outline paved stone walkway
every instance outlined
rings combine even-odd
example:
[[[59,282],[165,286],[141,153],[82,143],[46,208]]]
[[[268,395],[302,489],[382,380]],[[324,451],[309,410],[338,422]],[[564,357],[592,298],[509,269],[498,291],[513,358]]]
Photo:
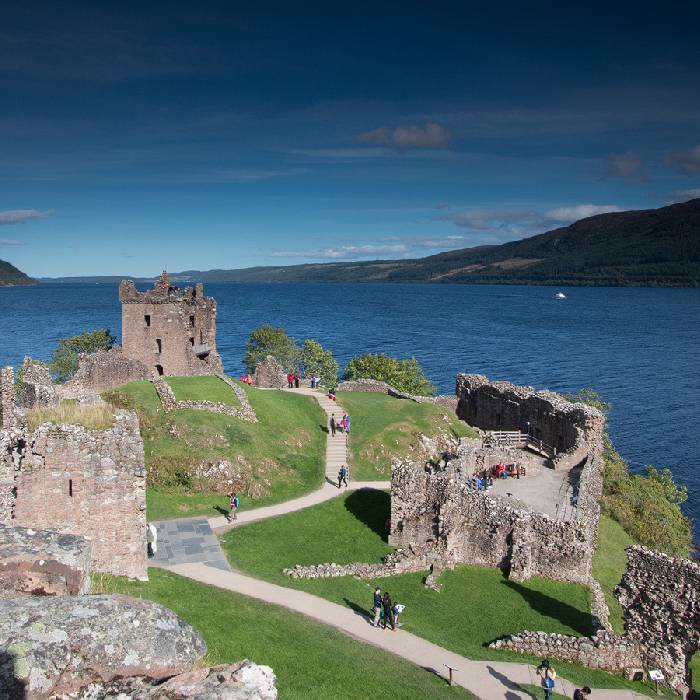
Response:
[[[167,566],[196,563],[222,570],[229,571],[230,566],[221,548],[218,540],[205,517],[193,518],[164,521],[155,523],[158,535],[157,542],[157,554],[148,562],[152,565]]]

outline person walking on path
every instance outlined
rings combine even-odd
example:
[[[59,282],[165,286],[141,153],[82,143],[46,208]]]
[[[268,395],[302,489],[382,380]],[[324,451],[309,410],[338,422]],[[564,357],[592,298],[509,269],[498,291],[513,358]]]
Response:
[[[380,622],[383,606],[381,590],[378,586],[374,591],[373,598],[373,605],[374,617],[372,623],[374,627],[378,627]]]
[[[334,414],[331,414],[330,423],[330,428],[333,438],[336,434],[337,425]]]
[[[230,522],[237,520],[237,512],[240,502],[235,492],[232,492],[229,497],[230,508],[230,512],[226,519]]]
[[[298,389],[300,385],[300,378],[298,372],[295,372],[293,376],[294,384],[295,388],[297,388]]]
[[[587,700],[587,699],[591,693],[591,687],[585,686],[583,688],[574,690],[573,700]]]
[[[154,524],[152,523],[147,525],[147,552],[149,559],[155,556],[157,552],[157,530]]]
[[[348,485],[347,477],[348,473],[345,465],[342,465],[338,473],[338,488],[341,489],[341,483],[344,482],[347,489]]]
[[[346,414],[345,419],[345,433],[349,435],[350,429],[350,416]]]
[[[290,370],[287,375],[288,387],[289,389],[293,388],[294,380],[294,375]]]
[[[341,420],[341,424],[343,429],[343,432],[347,433],[348,426],[349,424],[349,420],[347,414],[344,414]]]
[[[549,659],[544,659],[536,669],[538,675],[542,676],[542,686],[544,690],[544,700],[552,700],[554,691],[556,675],[556,671],[550,664]]]
[[[382,603],[384,615],[384,629],[387,630],[387,621],[389,621],[391,625],[393,632],[396,629],[394,625],[392,609],[393,607],[390,595],[387,590],[384,594],[382,599]]]

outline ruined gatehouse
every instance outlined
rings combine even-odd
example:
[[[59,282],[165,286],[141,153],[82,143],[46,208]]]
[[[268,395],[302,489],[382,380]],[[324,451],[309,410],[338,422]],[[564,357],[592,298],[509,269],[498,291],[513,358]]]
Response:
[[[180,288],[171,284],[165,271],[157,280],[152,290],[139,293],[132,280],[122,280],[119,290],[119,298],[122,305],[122,354],[127,358],[141,362],[155,375],[180,376],[219,374],[223,372],[223,365],[216,348],[216,303],[213,298],[205,296],[202,283],[192,287]]]

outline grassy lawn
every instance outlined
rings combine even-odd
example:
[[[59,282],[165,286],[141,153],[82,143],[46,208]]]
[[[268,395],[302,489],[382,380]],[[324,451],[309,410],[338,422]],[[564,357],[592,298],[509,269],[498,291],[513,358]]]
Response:
[[[200,515],[215,515],[218,508],[227,506],[225,494],[230,485],[189,479],[187,475],[189,467],[204,462],[227,460],[236,466],[243,487],[239,488],[242,509],[288,500],[317,488],[323,480],[325,460],[325,415],[313,398],[291,393],[266,391],[246,388],[249,400],[258,417],[258,423],[249,423],[232,417],[199,410],[180,410],[167,413],[163,412],[152,384],[148,382],[134,382],[104,396],[112,402],[138,410],[150,485],[147,495],[148,517],[153,520]],[[219,385],[230,391],[222,381],[213,378]]]
[[[281,585],[300,589],[368,614],[374,585],[390,591],[393,600],[407,606],[401,623],[405,629],[453,651],[474,659],[503,659],[538,663],[534,658],[488,649],[487,644],[496,639],[525,629],[583,635],[591,633],[590,592],[587,587],[537,578],[521,583],[508,581],[499,570],[473,566],[461,566],[441,576],[442,591],[438,593],[423,586],[424,574],[409,574],[366,582],[350,577],[314,580],[293,580],[283,574],[281,569],[297,564],[332,562],[340,564],[356,561],[374,562],[391,549],[386,542],[386,523],[389,513],[389,496],[386,492],[368,491],[358,492],[294,513],[231,530],[224,538],[223,545],[234,568]],[[614,675],[557,661],[557,671],[574,683],[602,688],[631,687],[649,693],[647,688]]]
[[[396,399],[384,394],[356,392],[340,392],[337,396],[339,403],[351,417],[351,429],[349,442],[351,474],[355,480],[380,480],[390,478],[392,457],[410,457],[419,434],[433,435],[472,436],[477,434],[445,407],[428,404],[419,404],[412,401]]]
[[[240,405],[239,399],[229,386],[215,376],[198,376],[194,377],[168,377],[164,380],[170,385],[178,401],[184,401],[188,400],[199,401],[203,400],[236,406]]]
[[[627,561],[626,548],[634,544],[634,541],[617,522],[608,516],[602,515],[600,521],[598,545],[593,560],[593,574],[603,589],[610,612],[610,621],[616,633],[623,634],[624,630],[622,608],[613,593],[614,588],[620,581],[626,569]]]
[[[690,666],[692,682],[692,686],[693,690],[700,699],[700,651],[695,653],[691,659]]]
[[[448,686],[443,680],[393,655],[356,641],[331,628],[284,609],[186,579],[160,569],[149,569],[150,582],[131,582],[122,578],[100,577],[99,584],[104,592],[119,592],[155,601],[173,610],[201,632],[208,645],[207,664],[231,663],[247,658],[257,663],[271,666],[276,674],[280,699],[326,700],[330,698],[364,699],[369,697],[390,700],[405,698],[467,699],[475,697],[463,689]]]

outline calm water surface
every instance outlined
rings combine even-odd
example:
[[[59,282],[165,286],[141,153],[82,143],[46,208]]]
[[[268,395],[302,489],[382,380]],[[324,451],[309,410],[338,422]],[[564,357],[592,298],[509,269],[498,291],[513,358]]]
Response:
[[[361,352],[385,352],[401,357],[414,355],[441,392],[453,392],[455,374],[463,370],[567,393],[591,386],[613,405],[609,428],[615,444],[635,470],[649,464],[671,467],[678,481],[689,485],[690,496],[686,511],[700,523],[700,297],[700,289],[565,288],[566,301],[554,300],[554,288],[538,287],[437,285],[211,284],[204,290],[218,300],[218,344],[227,372],[240,373],[245,341],[251,329],[267,322],[282,326],[298,339],[315,338],[334,352],[341,365]],[[0,289],[0,365],[19,366],[25,354],[47,361],[58,339],[105,325],[120,336],[121,317],[116,285],[74,284]]]

